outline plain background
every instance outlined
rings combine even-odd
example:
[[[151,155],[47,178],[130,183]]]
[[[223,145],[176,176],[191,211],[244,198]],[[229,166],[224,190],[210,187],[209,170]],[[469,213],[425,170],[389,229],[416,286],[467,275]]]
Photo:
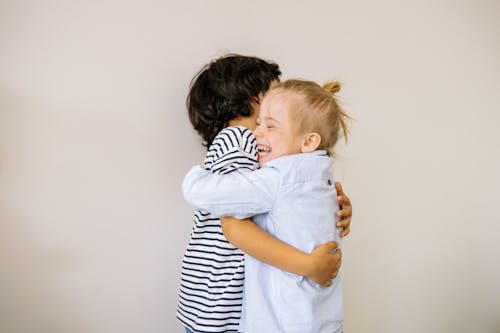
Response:
[[[199,139],[189,124],[184,103],[191,77],[208,61],[229,51],[254,55],[279,62],[285,78],[300,77],[323,81],[333,78],[344,82],[340,96],[346,111],[354,117],[350,145],[338,149],[337,174],[354,205],[353,229],[344,246],[345,331],[350,333],[443,332],[500,333],[500,201],[500,109],[500,2],[487,0],[451,1],[245,1],[213,0],[163,1],[115,0],[58,1],[1,0],[0,5],[0,329],[1,333],[61,332],[84,333],[159,333],[183,331],[175,318],[180,263],[192,224],[191,211],[181,196],[180,185],[185,172],[204,155]]]

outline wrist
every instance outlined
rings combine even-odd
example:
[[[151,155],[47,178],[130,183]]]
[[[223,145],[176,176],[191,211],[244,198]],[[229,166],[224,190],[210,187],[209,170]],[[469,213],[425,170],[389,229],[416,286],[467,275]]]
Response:
[[[300,268],[301,272],[300,276],[301,275],[307,277],[313,276],[315,272],[318,265],[316,258],[317,260],[317,258],[311,254],[304,254],[302,263]]]

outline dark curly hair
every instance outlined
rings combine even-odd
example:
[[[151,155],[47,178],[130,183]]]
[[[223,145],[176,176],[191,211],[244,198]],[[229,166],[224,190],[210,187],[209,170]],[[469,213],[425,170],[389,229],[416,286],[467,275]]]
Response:
[[[227,126],[229,121],[241,116],[246,117],[252,115],[251,101],[259,102],[258,97],[260,93],[265,93],[269,88],[271,82],[279,79],[281,72],[277,64],[254,57],[232,54],[228,54],[215,60],[206,65],[191,81],[189,94],[186,101],[190,122],[203,139],[203,145],[207,147],[211,144],[217,133]]]

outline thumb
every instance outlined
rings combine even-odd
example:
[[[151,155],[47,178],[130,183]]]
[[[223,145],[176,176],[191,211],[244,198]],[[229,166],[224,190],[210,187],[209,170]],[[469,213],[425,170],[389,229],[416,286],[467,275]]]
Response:
[[[343,195],[344,193],[342,186],[340,182],[335,182],[335,186],[337,193],[337,195]]]
[[[318,247],[318,249],[322,249],[321,250],[326,252],[330,252],[338,248],[338,243],[334,241],[332,241],[325,243]]]

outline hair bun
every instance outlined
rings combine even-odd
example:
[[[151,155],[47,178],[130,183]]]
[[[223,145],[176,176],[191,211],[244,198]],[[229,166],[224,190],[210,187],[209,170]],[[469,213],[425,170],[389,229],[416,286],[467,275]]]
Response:
[[[337,81],[329,81],[325,83],[322,88],[327,92],[331,94],[334,94],[341,90],[341,84]]]

